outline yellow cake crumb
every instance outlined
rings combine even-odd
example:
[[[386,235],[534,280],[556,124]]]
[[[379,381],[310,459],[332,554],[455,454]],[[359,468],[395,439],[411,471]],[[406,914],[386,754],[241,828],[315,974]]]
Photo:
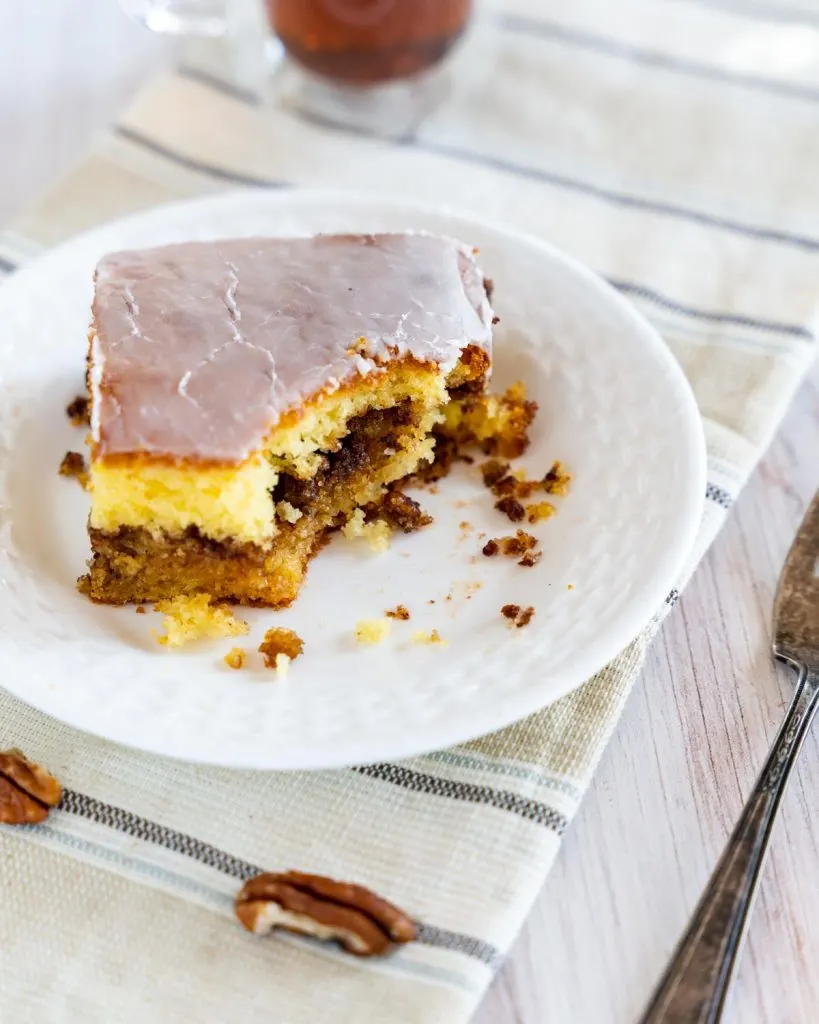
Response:
[[[526,515],[528,522],[533,524],[550,517],[556,514],[556,509],[554,505],[547,501],[542,501],[526,506]]]
[[[249,632],[249,626],[247,622],[237,619],[227,607],[212,604],[209,594],[198,594],[191,596],[184,596],[156,603],[155,608],[164,615],[163,624],[166,633],[157,637],[159,644],[170,647],[179,647],[185,644],[199,639],[229,637],[244,635]]]
[[[292,525],[299,521],[303,516],[303,512],[287,501],[281,501],[276,504],[277,515],[280,519]]]
[[[389,525],[382,520],[375,520],[367,523],[363,510],[359,508],[353,514],[344,526],[342,531],[346,539],[351,540],[360,538],[365,540],[373,552],[384,552],[389,548],[392,531]]]
[[[380,644],[390,635],[391,623],[388,618],[379,618],[381,619],[361,620],[356,624],[355,631],[356,642],[360,645],[365,646],[372,646]]]
[[[561,497],[565,497],[569,492],[572,480],[572,476],[565,468],[561,462],[555,461],[552,466],[543,479],[543,486],[547,493]]]
[[[242,668],[245,664],[246,656],[244,649],[240,647],[233,647],[224,658],[224,662],[232,669],[237,670]]]
[[[414,643],[428,645],[447,645],[449,642],[441,637],[437,629],[433,629],[431,632],[417,631],[412,634],[412,639]]]

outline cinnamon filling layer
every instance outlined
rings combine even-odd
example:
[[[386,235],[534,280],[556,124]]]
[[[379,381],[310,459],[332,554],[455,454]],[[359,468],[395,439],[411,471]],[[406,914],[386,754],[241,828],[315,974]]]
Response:
[[[323,454],[321,466],[316,474],[308,480],[302,480],[283,472],[272,495],[274,502],[284,501],[303,512],[313,512],[319,503],[324,505],[332,501],[338,487],[358,473],[389,457],[389,451],[399,446],[401,437],[413,423],[414,419],[411,401],[403,401],[391,409],[372,410],[349,421],[349,432],[336,451]]]

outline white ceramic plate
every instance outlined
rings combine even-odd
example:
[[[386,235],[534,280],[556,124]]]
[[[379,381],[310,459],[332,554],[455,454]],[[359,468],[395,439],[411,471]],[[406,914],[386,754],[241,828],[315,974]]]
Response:
[[[705,490],[704,447],[700,418],[688,385],[660,338],[631,306],[593,274],[545,243],[439,210],[339,194],[253,191],[170,206],[101,228],[54,250],[0,288],[0,601],[2,685],[30,704],[72,725],[111,740],[180,758],[229,766],[276,769],[324,767],[405,756],[452,744],[501,727],[561,697],[602,667],[630,641],[666,598],[694,538]],[[150,636],[160,617],[93,605],[74,589],[87,557],[87,498],[75,482],[56,475],[64,451],[82,447],[82,431],[69,427],[62,409],[82,385],[93,263],[108,250],[195,238],[408,229],[442,232],[479,246],[484,269],[494,281],[497,312],[496,387],[522,377],[541,408],[524,466],[540,475],[557,457],[573,471],[574,485],[556,517],[537,526],[545,556],[534,569],[519,568],[513,560],[481,557],[479,531],[494,537],[514,530],[496,510],[475,469],[462,468],[423,500],[437,521],[420,535],[398,538],[386,554],[373,556],[365,546],[337,540],[315,560],[296,606],[282,613],[251,610],[250,665],[237,673],[223,664],[229,640],[168,653]],[[292,627],[306,640],[306,651],[283,683],[262,666],[255,649],[270,624]],[[354,645],[354,625],[400,603],[411,609],[411,622],[396,622],[386,644],[366,649]],[[535,606],[537,615],[526,629],[511,630],[499,611],[505,603]],[[412,643],[412,632],[436,628],[448,645],[428,647]]]

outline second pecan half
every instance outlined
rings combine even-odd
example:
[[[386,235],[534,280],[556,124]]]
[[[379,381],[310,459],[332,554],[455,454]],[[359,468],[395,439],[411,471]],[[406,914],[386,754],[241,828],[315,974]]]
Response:
[[[336,940],[346,951],[359,956],[383,955],[395,945],[413,941],[416,936],[416,925],[404,912],[364,887],[319,876],[291,871],[284,873],[265,873],[246,882],[236,898],[236,915],[246,929],[256,934],[265,934],[277,927],[325,940]]]
[[[34,824],[45,820],[51,808],[61,802],[62,788],[58,780],[43,767],[31,761],[20,750],[13,749],[0,752],[0,824]]]

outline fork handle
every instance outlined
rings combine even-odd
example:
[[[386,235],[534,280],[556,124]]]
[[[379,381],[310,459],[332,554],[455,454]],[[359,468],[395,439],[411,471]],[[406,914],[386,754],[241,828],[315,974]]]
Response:
[[[752,793],[684,935],[641,1020],[641,1024],[716,1024],[721,1018],[732,973],[738,958],[779,803],[817,707],[819,692],[819,674],[810,671],[802,664],[793,663],[800,673],[791,705]]]

